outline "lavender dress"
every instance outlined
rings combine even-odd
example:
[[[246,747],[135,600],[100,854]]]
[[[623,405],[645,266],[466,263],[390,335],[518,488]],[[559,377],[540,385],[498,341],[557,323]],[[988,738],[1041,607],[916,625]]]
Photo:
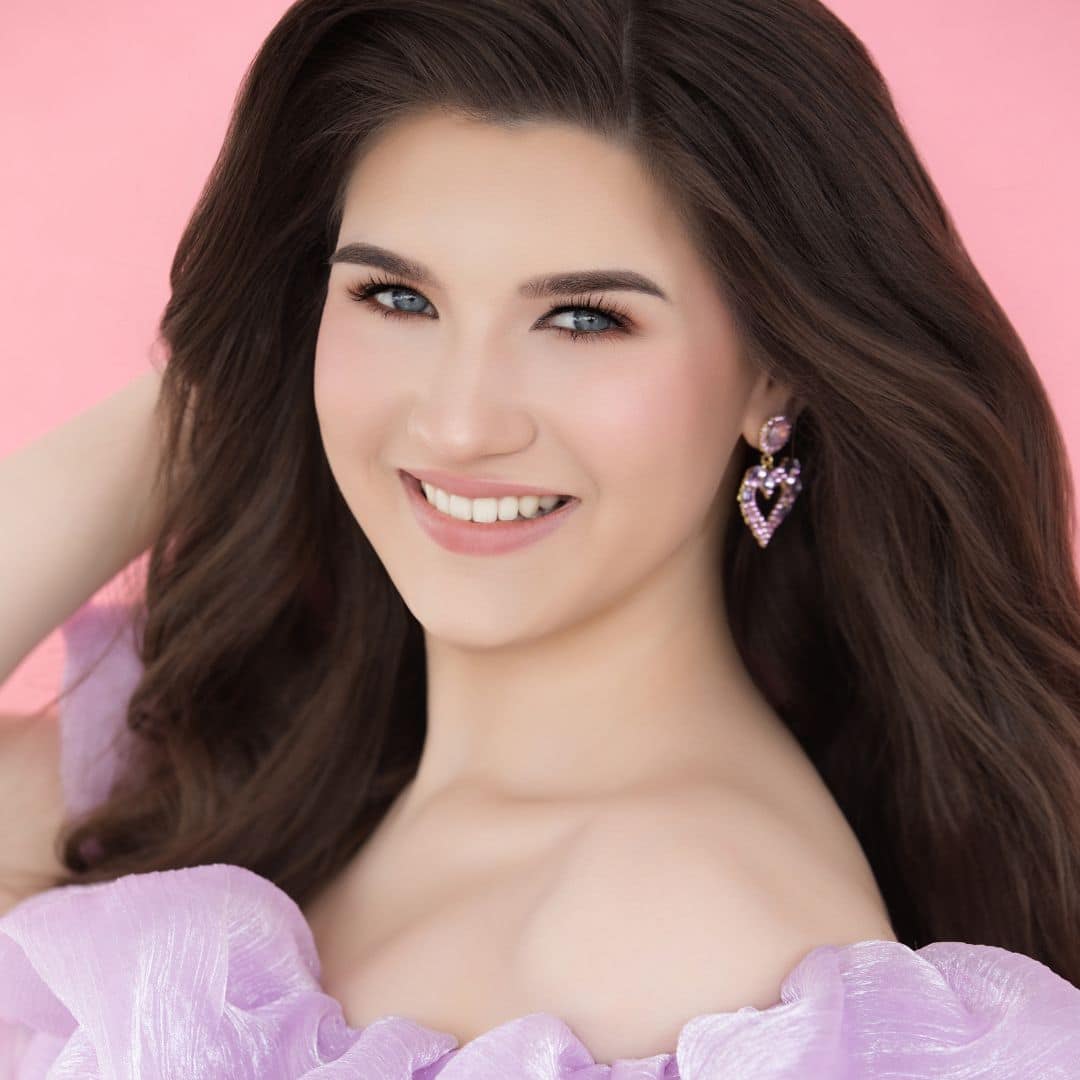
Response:
[[[599,1063],[563,1020],[543,1011],[511,1019],[465,1043],[404,1016],[388,1015],[358,1029],[347,1026],[339,1003],[320,989],[320,965],[309,927],[296,903],[271,882],[238,865],[216,864],[125,876],[110,882],[53,889],[28,898],[0,918],[0,1079],[5,1080],[460,1080],[738,1080],[897,1078],[1036,1080],[1080,1078],[1080,991],[1043,964],[1002,948],[945,941],[914,950],[895,942],[871,940],[812,949],[784,979],[777,1004],[688,1017],[673,1053]],[[68,806],[75,812],[104,795],[118,760],[106,741],[122,728],[123,706],[139,673],[138,655],[125,635],[62,712],[61,774]],[[123,607],[88,603],[64,624],[67,684],[98,655]]]

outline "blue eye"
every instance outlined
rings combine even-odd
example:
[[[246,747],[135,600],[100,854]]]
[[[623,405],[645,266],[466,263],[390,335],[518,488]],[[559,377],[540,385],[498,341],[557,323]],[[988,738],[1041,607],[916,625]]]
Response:
[[[542,321],[567,312],[583,313],[585,320],[606,320],[613,325],[607,328],[581,331],[562,327],[553,327],[560,332],[569,335],[571,340],[610,339],[615,335],[629,333],[632,324],[626,312],[601,297],[584,296],[572,299],[570,303],[558,306],[545,314]],[[400,281],[381,279],[374,279],[347,288],[348,294],[355,300],[376,309],[377,313],[388,318],[407,318],[417,315],[423,315],[423,304],[411,311],[392,308],[371,299],[379,293],[391,291],[425,299],[422,294]]]

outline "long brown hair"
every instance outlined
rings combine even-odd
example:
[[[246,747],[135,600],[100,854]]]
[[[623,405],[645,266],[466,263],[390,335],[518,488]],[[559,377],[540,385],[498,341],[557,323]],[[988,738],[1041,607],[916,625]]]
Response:
[[[1061,433],[1029,353],[975,267],[901,123],[884,81],[861,42],[817,0],[333,0],[299,0],[274,27],[245,76],[222,150],[177,248],[160,333],[169,350],[159,410],[167,436],[160,476],[168,508],[135,617],[144,671],[126,710],[141,753],[101,806],[67,824],[59,840],[68,884],[212,862],[246,865],[303,904],[353,857],[417,766],[426,731],[423,635],[333,482],[312,404],[314,348],[347,179],[373,134],[413,110],[448,108],[490,123],[568,122],[630,148],[672,201],[729,303],[745,353],[792,390],[801,408],[796,439],[806,490],[768,548],[760,549],[734,509],[720,549],[726,607],[742,658],[762,692],[799,739],[851,824],[875,872],[899,939],[914,949],[937,939],[991,944],[1028,954],[1080,985],[1080,594],[1073,551],[1073,487]],[[758,455],[743,443],[744,469]]]

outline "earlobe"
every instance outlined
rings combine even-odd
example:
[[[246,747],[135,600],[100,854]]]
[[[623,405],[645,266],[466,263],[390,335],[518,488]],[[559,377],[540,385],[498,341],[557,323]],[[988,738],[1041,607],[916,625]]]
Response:
[[[784,416],[793,424],[801,407],[794,394],[786,387],[778,383],[770,376],[763,372],[754,388],[747,403],[747,408],[742,429],[743,437],[750,446],[757,447],[763,423],[772,417]]]

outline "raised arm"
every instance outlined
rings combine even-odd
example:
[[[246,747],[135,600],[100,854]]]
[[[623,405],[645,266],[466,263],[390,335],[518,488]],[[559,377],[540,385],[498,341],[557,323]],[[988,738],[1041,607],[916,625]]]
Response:
[[[159,431],[154,411],[161,380],[160,373],[154,370],[139,376],[113,394],[0,461],[0,684],[6,680],[35,646],[152,543],[160,521],[160,509],[153,482],[159,454]]]

